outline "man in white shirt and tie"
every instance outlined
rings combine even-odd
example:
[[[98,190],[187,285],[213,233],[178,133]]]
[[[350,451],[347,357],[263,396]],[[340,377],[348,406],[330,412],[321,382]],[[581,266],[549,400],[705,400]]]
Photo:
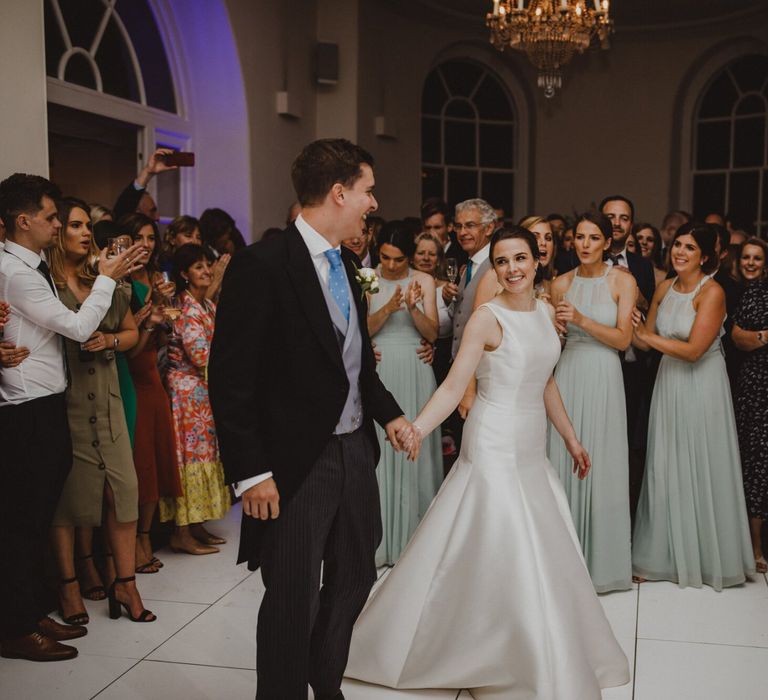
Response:
[[[43,177],[16,173],[0,183],[0,215],[5,225],[7,238],[0,259],[0,296],[11,308],[4,330],[5,342],[30,348],[30,355],[16,366],[3,368],[0,374],[0,448],[3,452],[0,487],[0,656],[40,661],[64,660],[77,656],[77,649],[59,642],[85,635],[85,627],[62,625],[47,617],[43,589],[43,558],[47,548],[50,523],[73,458],[64,397],[67,378],[61,335],[84,343],[97,328],[110,306],[116,280],[128,274],[141,246],[135,246],[110,260],[102,259],[99,264],[101,273],[94,283],[92,292],[77,313],[66,308],[59,300],[43,251],[53,242],[61,229],[55,202],[59,195],[58,189]]]

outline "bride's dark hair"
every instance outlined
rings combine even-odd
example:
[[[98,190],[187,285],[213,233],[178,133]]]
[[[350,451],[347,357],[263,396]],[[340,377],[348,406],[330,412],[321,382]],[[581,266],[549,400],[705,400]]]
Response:
[[[540,256],[537,239],[533,233],[527,229],[516,225],[509,225],[495,230],[491,238],[489,256],[492,267],[494,264],[494,248],[501,240],[520,239],[525,241],[530,249],[533,258],[538,263]],[[544,271],[541,265],[538,264],[534,280],[534,285],[539,284],[543,279],[544,275]]]

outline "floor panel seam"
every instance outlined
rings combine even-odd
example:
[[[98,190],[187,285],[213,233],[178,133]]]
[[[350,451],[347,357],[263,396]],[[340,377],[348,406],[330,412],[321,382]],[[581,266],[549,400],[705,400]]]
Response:
[[[128,669],[112,680],[97,693],[90,698],[92,700],[100,695],[121,678],[143,661],[152,661],[148,657],[173,638],[190,624],[196,620],[203,614],[212,608],[214,604],[218,602],[249,578],[254,572],[250,574],[226,591],[211,604],[204,604],[204,608],[168,637],[152,649]]]

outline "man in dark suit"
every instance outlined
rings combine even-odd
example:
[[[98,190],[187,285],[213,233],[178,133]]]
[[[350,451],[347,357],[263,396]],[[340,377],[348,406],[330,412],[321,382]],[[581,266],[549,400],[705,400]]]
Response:
[[[138,174],[135,180],[127,185],[125,189],[121,192],[113,208],[114,217],[116,221],[128,214],[136,212],[144,214],[157,223],[161,219],[156,202],[146,189],[150,181],[157,174],[170,170],[176,170],[178,166],[165,164],[163,156],[172,154],[174,150],[166,148],[158,148],[153,153],[147,163]]]
[[[645,437],[647,433],[648,413],[641,408],[650,399],[652,375],[651,364],[653,358],[631,347],[622,356],[622,369],[627,410],[627,424],[630,453],[630,502],[633,515],[637,504],[644,468]],[[612,265],[627,268],[635,278],[642,298],[638,298],[638,306],[647,311],[655,291],[655,275],[652,263],[647,259],[626,249],[626,243],[634,223],[635,211],[632,201],[623,195],[612,195],[602,200],[599,207],[600,212],[610,220],[613,232],[613,239],[609,253],[609,261]]]
[[[445,202],[437,198],[429,198],[423,203],[421,209],[421,218],[423,231],[436,236],[443,246],[445,258],[454,258],[457,262],[457,269],[461,269],[467,262],[469,256],[459,244],[455,233],[452,228],[452,212]]]
[[[610,220],[613,228],[613,239],[610,251],[610,259],[613,264],[628,268],[635,278],[644,300],[646,310],[651,301],[655,288],[655,276],[652,263],[640,255],[631,252],[626,249],[626,242],[632,230],[635,212],[633,203],[627,198],[621,195],[612,195],[602,200],[599,207],[600,212]]]
[[[259,613],[257,633],[257,700],[306,700],[308,683],[319,700],[338,699],[353,626],[376,578],[374,554],[383,533],[375,468],[380,454],[372,420],[382,425],[394,447],[400,449],[399,437],[411,427],[395,400],[379,380],[367,327],[367,305],[353,265],[353,254],[339,243],[359,233],[365,215],[377,209],[371,155],[344,139],[326,139],[307,145],[292,166],[292,180],[303,211],[282,235],[243,250],[232,259],[224,279],[209,367],[210,393],[226,475],[244,501],[239,561],[247,560],[252,570],[260,566],[266,590]]]

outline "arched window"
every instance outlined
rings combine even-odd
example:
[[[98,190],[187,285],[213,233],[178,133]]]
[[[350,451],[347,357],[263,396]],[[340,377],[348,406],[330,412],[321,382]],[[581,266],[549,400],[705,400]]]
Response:
[[[482,197],[498,208],[503,208],[509,218],[515,210],[515,177],[517,169],[518,131],[515,105],[499,78],[481,64],[457,58],[441,64],[428,75],[422,93],[421,147],[422,159],[422,198],[439,197],[452,205],[467,198]]]
[[[694,139],[692,179],[694,216],[698,218],[715,211],[727,213],[735,224],[760,233],[768,230],[768,56],[748,55],[733,61],[712,78],[701,95],[694,119]]]
[[[45,7],[46,72],[51,77],[172,113],[177,113],[176,96],[168,62],[160,35],[147,0],[47,0]]]

